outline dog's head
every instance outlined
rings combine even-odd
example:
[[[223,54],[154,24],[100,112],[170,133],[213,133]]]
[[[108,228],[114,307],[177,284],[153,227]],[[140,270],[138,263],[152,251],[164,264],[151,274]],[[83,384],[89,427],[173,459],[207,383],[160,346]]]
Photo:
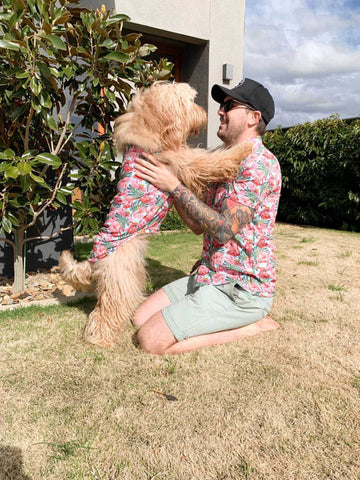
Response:
[[[194,102],[197,92],[186,83],[177,83],[157,82],[134,96],[126,112],[115,121],[114,137],[118,149],[122,150],[125,144],[133,144],[148,150],[178,149],[185,144],[188,137],[199,132],[200,128],[206,125],[206,111]]]

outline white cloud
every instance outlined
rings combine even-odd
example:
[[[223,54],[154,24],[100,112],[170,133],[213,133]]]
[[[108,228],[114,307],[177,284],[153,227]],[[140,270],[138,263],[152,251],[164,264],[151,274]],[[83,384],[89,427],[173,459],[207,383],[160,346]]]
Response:
[[[313,120],[337,113],[344,118],[360,115],[360,36],[358,26],[360,22],[360,6],[347,0],[340,0],[335,3],[330,0],[321,0],[310,6],[305,0],[291,0],[260,2],[260,0],[253,0],[247,3],[245,37],[244,66],[244,75],[261,81],[268,87],[274,97],[276,105],[276,115],[269,127],[280,124],[286,126]]]

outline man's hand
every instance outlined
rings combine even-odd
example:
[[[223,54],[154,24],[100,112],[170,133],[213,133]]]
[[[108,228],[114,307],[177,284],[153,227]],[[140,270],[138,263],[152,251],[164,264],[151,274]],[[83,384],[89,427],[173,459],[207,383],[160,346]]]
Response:
[[[142,153],[142,156],[146,158],[146,160],[139,158],[135,159],[136,169],[136,175],[141,178],[148,181],[160,189],[164,191],[171,192],[180,184],[180,180],[176,176],[170,166],[165,164],[157,159],[152,155],[148,153]]]
[[[219,213],[206,205],[184,186],[176,176],[170,166],[163,163],[158,160],[152,155],[147,153],[142,153],[146,160],[140,158],[136,159],[136,175],[139,177],[148,181],[157,187],[164,191],[170,192],[175,201],[175,204],[181,216],[192,230],[197,234],[205,232],[221,243],[226,243],[247,224],[250,222],[254,212],[248,207],[236,203],[226,198]]]

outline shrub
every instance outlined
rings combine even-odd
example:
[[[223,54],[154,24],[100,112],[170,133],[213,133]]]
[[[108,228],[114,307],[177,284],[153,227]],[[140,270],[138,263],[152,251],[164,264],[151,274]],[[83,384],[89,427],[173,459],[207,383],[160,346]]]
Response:
[[[279,129],[265,134],[264,143],[278,158],[281,166],[283,183],[278,219],[289,223],[308,224],[316,226],[356,231],[360,231],[360,119],[349,121],[342,120],[335,116],[327,118],[286,129]]]
[[[161,226],[161,230],[163,231],[168,230],[180,230],[188,228],[181,218],[174,207],[172,207],[169,212]]]

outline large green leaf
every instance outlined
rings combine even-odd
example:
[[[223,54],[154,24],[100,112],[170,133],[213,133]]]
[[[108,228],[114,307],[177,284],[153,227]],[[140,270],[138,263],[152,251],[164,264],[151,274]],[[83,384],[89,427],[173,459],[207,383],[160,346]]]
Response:
[[[125,63],[129,61],[130,59],[129,55],[119,52],[112,52],[101,58],[103,59],[115,61],[121,63]]]
[[[37,183],[41,184],[41,185],[45,186],[46,184],[45,180],[41,177],[37,175],[36,175],[32,172],[31,171],[30,175],[33,180]]]
[[[11,221],[7,218],[6,217],[2,219],[2,223],[1,224],[2,227],[9,235],[12,231],[12,225]]]
[[[15,157],[15,152],[11,149],[7,149],[1,152],[0,153],[0,159],[10,159]]]
[[[61,159],[57,156],[50,153],[40,153],[34,158],[37,160],[41,163],[50,165],[53,167],[58,168],[62,163]]]
[[[65,44],[61,38],[55,35],[51,34],[46,34],[48,35],[44,35],[44,38],[50,42],[53,46],[54,47],[59,50],[67,50],[67,48]]]
[[[52,102],[50,96],[47,91],[43,90],[40,93],[39,97],[39,101],[42,107],[43,106],[44,108],[48,108],[48,109],[52,107]]]
[[[107,26],[110,25],[117,23],[119,23],[130,20],[130,17],[124,14],[117,14],[110,17],[106,20],[104,22]]]
[[[38,79],[36,77],[32,77],[30,81],[30,87],[34,95],[37,96],[39,95],[42,89],[42,86]]]
[[[53,130],[56,131],[58,129],[58,125],[57,125],[56,121],[52,115],[47,114],[45,118],[45,121],[48,126]]]
[[[5,170],[5,177],[8,178],[12,178],[16,179],[20,174],[20,172],[17,167],[13,166],[10,166],[9,168]]]
[[[17,164],[17,167],[21,175],[25,175],[31,172],[32,170],[31,165],[28,165],[30,164],[25,162],[21,162]]]
[[[20,71],[16,73],[16,78],[20,79],[29,78],[30,75],[29,72],[25,71]]]
[[[0,49],[14,50],[16,51],[21,50],[21,46],[18,44],[14,42],[3,39],[0,39]]]
[[[30,185],[30,176],[28,175],[21,175],[20,178],[20,183],[22,191],[23,192],[28,192]]]

